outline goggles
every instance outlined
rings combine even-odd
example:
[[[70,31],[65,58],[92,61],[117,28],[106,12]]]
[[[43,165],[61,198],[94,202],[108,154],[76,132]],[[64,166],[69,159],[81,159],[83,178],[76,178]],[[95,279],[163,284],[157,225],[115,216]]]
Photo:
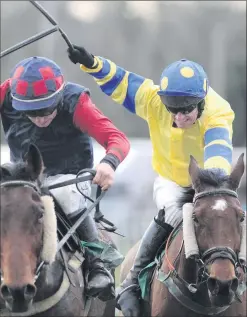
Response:
[[[179,113],[184,114],[182,115],[187,115],[191,113],[195,108],[196,110],[197,104],[193,104],[185,107],[173,107],[169,106],[169,107],[165,105],[167,110],[171,113],[175,115]]]
[[[21,111],[23,115],[25,115],[29,117],[45,117],[51,115],[59,106],[62,101],[62,99],[61,95],[59,96],[58,96],[56,100],[50,107],[41,109],[33,110]]]
[[[43,117],[51,115],[56,109],[58,105],[54,105],[56,106],[52,106],[48,108],[36,110],[24,111],[22,111],[22,115],[23,114],[29,117]]]

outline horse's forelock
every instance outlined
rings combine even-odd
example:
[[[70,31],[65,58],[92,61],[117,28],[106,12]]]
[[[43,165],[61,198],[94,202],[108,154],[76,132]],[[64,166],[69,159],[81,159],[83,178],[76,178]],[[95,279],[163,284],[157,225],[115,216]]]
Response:
[[[7,173],[2,173],[1,177],[1,181],[9,181],[20,180],[34,182],[32,181],[37,181],[37,185],[40,186],[41,186],[41,182],[42,176],[41,174],[40,176],[37,180],[33,179],[33,175],[31,170],[26,162],[18,162],[14,163],[1,165],[2,169],[5,169],[9,172]]]
[[[212,186],[216,188],[222,187],[223,185],[229,181],[229,176],[222,174],[222,170],[220,169],[216,169],[216,168],[212,170],[208,169],[200,169],[199,171],[198,178],[199,182],[205,186]]]

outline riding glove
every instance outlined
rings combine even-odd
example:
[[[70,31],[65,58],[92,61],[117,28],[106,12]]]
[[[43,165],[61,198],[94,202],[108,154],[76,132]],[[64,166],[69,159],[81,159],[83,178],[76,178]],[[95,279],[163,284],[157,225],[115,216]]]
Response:
[[[72,48],[68,48],[67,50],[69,59],[75,64],[79,63],[83,65],[88,68],[94,68],[92,67],[94,64],[94,56],[85,50],[85,48],[77,46],[78,45],[73,45],[73,50]]]

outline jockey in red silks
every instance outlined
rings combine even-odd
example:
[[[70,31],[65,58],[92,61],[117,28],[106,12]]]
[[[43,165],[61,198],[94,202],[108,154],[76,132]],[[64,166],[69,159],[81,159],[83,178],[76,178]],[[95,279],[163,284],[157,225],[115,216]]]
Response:
[[[74,83],[66,82],[59,66],[53,61],[43,57],[30,57],[19,62],[14,68],[9,79],[1,84],[1,118],[5,135],[10,151],[11,162],[22,160],[31,143],[35,144],[39,149],[42,155],[45,168],[44,172],[46,176],[45,183],[49,185],[58,182],[67,180],[76,175],[81,169],[92,168],[93,164],[93,154],[92,137],[105,148],[106,153],[97,167],[93,183],[99,185],[103,190],[107,190],[113,183],[115,170],[128,154],[130,146],[126,136],[114,126],[112,122],[94,105],[88,89]],[[91,254],[89,265],[90,269],[86,291],[88,296],[99,296],[103,294],[105,299],[114,297],[112,277],[109,271],[105,268],[102,260]],[[70,220],[74,223],[81,215],[82,210],[86,208],[86,200],[78,191],[75,184],[51,190],[51,192]],[[80,225],[77,230],[81,241],[99,243],[98,231],[91,214]],[[89,181],[79,184],[85,196],[90,196],[91,185]]]

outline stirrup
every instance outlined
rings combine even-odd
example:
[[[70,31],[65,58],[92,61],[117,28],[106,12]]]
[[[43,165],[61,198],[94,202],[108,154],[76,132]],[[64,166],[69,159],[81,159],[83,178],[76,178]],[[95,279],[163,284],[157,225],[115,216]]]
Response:
[[[128,290],[136,288],[137,290],[141,288],[140,287],[138,284],[132,284],[130,285],[125,288],[120,292],[118,294],[116,298],[116,301],[118,301],[118,300],[122,294]]]
[[[118,301],[122,294],[128,290],[133,289],[135,289],[136,287],[137,290],[141,288],[140,287],[138,284],[132,284],[130,285],[125,288],[120,292],[117,294],[116,299],[115,307],[119,310],[121,311],[121,308],[118,302]]]
[[[114,279],[110,272],[105,268],[103,268],[97,267],[90,271],[90,273],[95,273],[96,275],[93,277],[97,276],[97,271],[99,273],[103,273],[104,277],[108,278],[109,282],[107,286],[107,287],[101,289],[96,287],[96,293],[93,295],[89,293],[93,290],[88,288],[89,284],[90,284],[89,279],[86,286],[86,294],[89,296],[96,297],[100,299],[102,301],[108,301],[114,299],[115,299],[115,284]]]
[[[114,279],[111,273],[106,267],[96,266],[90,270],[89,271],[88,276],[89,278],[90,274],[96,274],[97,276],[97,272],[102,273],[109,278],[111,284],[114,285]]]

